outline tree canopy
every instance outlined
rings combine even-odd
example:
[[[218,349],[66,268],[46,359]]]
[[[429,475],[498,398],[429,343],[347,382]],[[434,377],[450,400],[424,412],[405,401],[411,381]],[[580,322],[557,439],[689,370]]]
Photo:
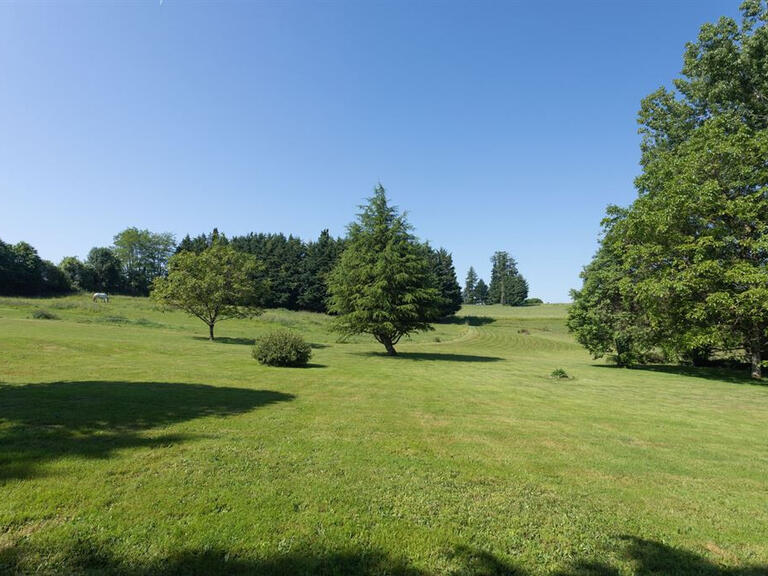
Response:
[[[170,258],[168,276],[155,278],[151,297],[159,303],[180,309],[202,320],[209,328],[209,338],[214,341],[214,327],[217,322],[228,318],[249,317],[258,313],[264,290],[259,278],[262,268],[257,259],[251,255],[235,250],[232,246],[222,243],[215,243],[201,252],[183,251]]]
[[[626,357],[631,360],[640,352],[658,348],[682,360],[700,360],[714,353],[723,354],[741,350],[748,355],[753,377],[760,378],[768,341],[768,148],[768,29],[766,4],[754,0],[743,3],[741,25],[729,17],[701,27],[697,41],[686,45],[682,77],[675,81],[676,90],[661,88],[643,100],[639,114],[642,174],[637,178],[638,199],[625,211],[613,210],[596,258],[583,272],[584,287],[575,293],[569,324],[579,338],[596,356],[615,351],[621,357],[620,341],[635,351]]]
[[[384,188],[378,185],[367,205],[363,206],[357,220],[349,225],[345,250],[329,276],[328,282],[330,311],[338,316],[335,325],[342,335],[370,334],[383,345],[390,355],[396,354],[394,346],[405,336],[413,332],[431,330],[430,322],[438,316],[443,302],[434,271],[431,266],[428,247],[417,240],[412,233],[412,227],[396,208],[389,205]]]

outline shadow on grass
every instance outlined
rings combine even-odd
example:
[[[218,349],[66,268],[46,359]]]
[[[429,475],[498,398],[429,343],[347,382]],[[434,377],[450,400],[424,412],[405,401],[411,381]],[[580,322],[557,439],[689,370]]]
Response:
[[[484,363],[482,362],[493,362],[504,361],[502,357],[461,354],[420,352],[398,352],[396,356],[391,356],[383,352],[358,352],[354,354],[362,356],[371,357],[388,358],[394,360],[429,361],[470,362]]]
[[[494,322],[497,320],[493,317],[481,316],[449,316],[451,317],[443,318],[436,323],[439,324],[466,325],[473,326],[483,326]]]
[[[248,558],[223,549],[183,550],[170,556],[146,562],[116,557],[108,547],[81,539],[62,550],[33,550],[26,541],[0,549],[0,570],[4,573],[33,573],[37,564],[55,568],[59,573],[81,574],[86,573],[123,576],[218,575],[349,575],[436,576],[439,572],[416,567],[407,558],[394,556],[375,549],[355,549],[327,552],[299,551],[262,558]],[[677,549],[655,541],[625,536],[620,538],[626,568],[629,563],[635,576],[767,576],[768,566],[722,567],[688,550]],[[526,576],[538,572],[536,567],[524,568],[481,549],[459,546],[439,552],[445,565],[450,566],[448,573],[467,576]],[[622,571],[602,561],[576,560],[565,569],[551,574],[555,576],[618,576]],[[48,557],[55,555],[55,561]]]
[[[293,395],[278,392],[182,383],[81,381],[14,385],[0,384],[0,479],[32,477],[40,472],[39,466],[47,462],[66,457],[107,458],[117,450],[128,448],[165,446],[189,439],[181,435],[144,436],[142,432],[205,416],[228,416],[246,412],[258,407],[294,399]]]
[[[212,341],[213,344],[224,344],[247,345],[251,346],[255,344],[255,338],[249,338],[227,337],[217,336],[214,341]],[[193,336],[193,339],[201,341],[211,342],[207,337],[201,336]]]
[[[741,384],[763,386],[768,386],[768,379],[756,380],[751,378],[748,369],[742,369],[718,367],[701,367],[674,365],[651,364],[647,365],[640,365],[632,367],[631,370],[652,372],[699,378],[737,384]],[[622,369],[614,365],[604,364],[594,365],[601,368]]]
[[[244,558],[222,549],[184,550],[168,557],[145,563],[138,563],[114,557],[110,551],[87,542],[80,541],[67,549],[58,572],[76,574],[100,574],[118,576],[246,575],[273,576],[301,575],[310,576],[380,576],[431,576],[437,573],[415,567],[406,558],[393,556],[375,549],[356,549],[324,552],[300,551],[257,559]],[[450,573],[468,576],[523,576],[527,573],[487,552],[461,547],[450,553],[451,563],[458,568]],[[0,550],[0,571],[26,573],[35,568],[27,559],[28,551],[20,547],[8,547]]]

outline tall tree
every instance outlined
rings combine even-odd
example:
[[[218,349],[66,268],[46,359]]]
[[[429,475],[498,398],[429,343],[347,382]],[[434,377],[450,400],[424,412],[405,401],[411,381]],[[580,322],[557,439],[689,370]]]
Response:
[[[215,242],[211,247],[201,252],[185,251],[179,253],[170,258],[168,275],[155,278],[151,297],[157,302],[180,309],[201,320],[209,327],[209,339],[214,340],[215,323],[228,318],[250,317],[258,313],[258,306],[263,295],[263,291],[258,281],[261,266],[255,257],[238,251],[224,243]]]
[[[121,262],[110,248],[102,247],[94,247],[89,252],[86,264],[90,269],[93,277],[93,289],[104,292],[120,292],[122,287]]]
[[[461,289],[456,276],[451,254],[443,248],[435,250],[430,248],[430,258],[437,282],[437,287],[443,300],[442,304],[439,306],[438,319],[447,317],[453,315],[461,308],[462,300]]]
[[[478,275],[471,265],[466,276],[464,289],[462,294],[464,303],[471,304],[475,304],[475,291],[478,280]]]
[[[301,309],[324,313],[327,309],[327,284],[328,276],[338,260],[343,248],[343,240],[332,238],[327,228],[321,232],[317,241],[308,243],[305,250],[305,256],[302,263],[302,269],[300,285],[300,293],[296,305]]]
[[[522,304],[527,297],[528,291],[528,285],[524,278],[519,274],[516,262],[508,252],[504,251],[497,251],[491,258],[492,265],[491,282],[489,288],[489,298],[492,303],[506,304],[515,306]]]
[[[624,305],[617,311],[638,320],[647,319],[651,344],[675,351],[679,356],[700,355],[702,351],[741,347],[749,357],[752,376],[760,379],[768,343],[768,169],[764,158],[768,157],[768,40],[768,9],[763,1],[751,0],[743,3],[741,26],[730,17],[702,26],[697,41],[687,44],[681,78],[675,81],[676,90],[659,89],[643,100],[639,116],[643,173],[637,180],[638,196],[615,233],[620,236],[621,254],[599,251],[596,265],[588,268],[584,291],[594,269],[618,268],[617,274],[626,277],[626,292],[636,308]]]
[[[348,225],[348,236],[345,250],[329,277],[330,311],[338,315],[335,326],[343,335],[370,334],[385,347],[388,354],[396,355],[395,346],[401,338],[413,332],[431,330],[430,322],[438,313],[442,301],[430,263],[427,247],[417,241],[407,220],[396,208],[389,205],[384,188],[379,184],[354,223]]]
[[[474,303],[479,304],[485,304],[489,303],[489,290],[484,280],[480,278],[475,286],[474,295]]]
[[[153,279],[165,273],[168,260],[174,252],[176,245],[174,236],[170,233],[154,233],[148,230],[130,227],[115,235],[113,251],[120,260],[122,264],[125,288],[129,293],[139,295],[147,295]]]

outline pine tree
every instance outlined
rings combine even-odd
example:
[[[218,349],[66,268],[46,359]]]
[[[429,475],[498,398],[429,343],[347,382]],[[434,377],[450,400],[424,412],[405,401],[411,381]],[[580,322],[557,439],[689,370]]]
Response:
[[[335,328],[344,336],[369,333],[386,348],[388,354],[396,355],[395,346],[401,338],[413,332],[431,330],[430,321],[436,317],[442,300],[430,262],[428,249],[412,235],[412,228],[403,215],[388,203],[384,188],[379,184],[355,222],[349,225],[347,242],[344,251],[329,277],[329,311],[338,315]]]
[[[463,292],[463,302],[467,304],[474,304],[476,297],[475,292],[478,279],[477,273],[471,265],[466,275],[465,286]]]

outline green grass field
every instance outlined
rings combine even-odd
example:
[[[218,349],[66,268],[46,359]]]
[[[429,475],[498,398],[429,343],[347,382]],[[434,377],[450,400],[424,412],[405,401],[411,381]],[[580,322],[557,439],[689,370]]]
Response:
[[[180,313],[159,313],[148,300],[116,297],[109,305],[93,305],[85,295],[52,300],[0,299],[0,573],[69,574],[393,574],[416,575],[555,574],[588,575],[671,574],[749,576],[768,573],[768,386],[753,385],[744,373],[668,368],[621,370],[591,360],[564,330],[565,305],[522,308],[468,307],[454,321],[399,345],[400,357],[383,357],[383,347],[364,337],[338,344],[324,315],[269,310],[257,319],[224,322],[217,327],[218,342],[207,342],[205,325]],[[251,358],[251,339],[276,325],[299,329],[315,347],[311,367],[300,369],[263,368]],[[562,367],[572,378],[554,381],[548,375]],[[39,307],[52,312],[57,319],[33,319]]]

